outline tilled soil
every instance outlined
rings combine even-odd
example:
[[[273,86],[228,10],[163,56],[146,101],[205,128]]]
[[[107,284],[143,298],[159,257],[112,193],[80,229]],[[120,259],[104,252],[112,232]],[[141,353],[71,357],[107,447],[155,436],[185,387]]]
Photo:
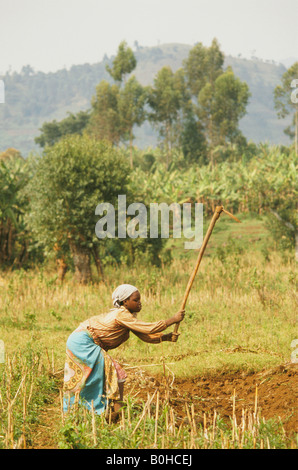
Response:
[[[136,401],[147,402],[148,394],[153,394],[156,390],[160,390],[160,399],[166,398],[175,411],[176,416],[180,419],[186,418],[186,405],[194,404],[195,414],[197,423],[203,423],[204,414],[208,426],[212,421],[215,409],[217,415],[229,421],[233,412],[233,403],[237,420],[241,418],[242,410],[255,411],[257,396],[257,408],[260,416],[266,420],[273,418],[281,420],[285,433],[292,438],[298,430],[298,414],[297,410],[298,398],[298,364],[290,363],[256,373],[232,372],[215,373],[189,378],[176,378],[169,375],[166,380],[164,375],[156,376],[151,375],[140,368],[129,372],[125,388],[125,395],[131,395]],[[59,396],[54,396],[51,404],[41,412],[40,424],[34,433],[32,448],[57,448],[53,427],[58,428],[61,421],[60,401]]]
[[[236,417],[240,419],[242,410],[255,411],[257,393],[257,409],[261,416],[267,420],[273,418],[281,420],[286,434],[291,435],[298,432],[298,413],[297,409],[298,399],[298,364],[291,363],[257,373],[227,372],[189,378],[176,378],[166,388],[164,376],[152,377],[148,374],[143,375],[143,379],[137,378],[129,380],[128,387],[136,389],[136,380],[140,389],[137,398],[146,400],[148,392],[152,394],[157,387],[162,391],[161,395],[168,391],[170,403],[179,417],[184,417],[186,412],[185,405],[194,403],[198,422],[203,420],[204,413],[209,421],[213,420],[214,410],[223,418],[229,419],[233,412],[233,398],[235,393],[234,401]],[[168,382],[172,380],[170,376]]]

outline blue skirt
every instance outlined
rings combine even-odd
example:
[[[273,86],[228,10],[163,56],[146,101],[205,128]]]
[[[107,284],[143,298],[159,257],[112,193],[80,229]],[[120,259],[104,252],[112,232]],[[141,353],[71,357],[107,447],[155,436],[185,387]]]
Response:
[[[63,400],[63,411],[66,412],[76,402],[85,405],[90,411],[93,407],[95,414],[101,414],[105,409],[107,405],[107,391],[105,385],[105,353],[99,345],[95,344],[92,338],[85,329],[81,331],[75,331],[69,336],[66,346],[66,359],[64,375]]]

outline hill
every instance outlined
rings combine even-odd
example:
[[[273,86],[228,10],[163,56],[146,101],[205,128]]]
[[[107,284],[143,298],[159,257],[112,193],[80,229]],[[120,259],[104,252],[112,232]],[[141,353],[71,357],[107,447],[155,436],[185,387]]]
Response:
[[[34,138],[39,135],[39,129],[45,121],[60,120],[66,117],[68,112],[76,112],[90,108],[90,101],[95,92],[95,87],[103,79],[112,80],[105,68],[107,64],[112,62],[113,58],[105,57],[100,63],[92,64],[73,65],[69,70],[65,69],[52,73],[35,72],[29,65],[24,67],[20,73],[15,72],[6,74],[0,77],[5,82],[5,104],[0,105],[0,152],[11,146],[19,150],[26,157],[31,150],[40,150],[34,143]],[[246,81],[252,95],[247,109],[248,113],[241,121],[240,128],[248,140],[252,140],[257,143],[266,141],[272,144],[288,144],[289,142],[282,130],[289,124],[284,120],[278,120],[274,107],[273,98],[273,91],[286,69],[283,65],[270,62],[265,62],[255,58],[250,60],[226,56],[224,66],[232,66],[235,74],[242,80]],[[144,85],[152,84],[155,74],[165,65],[169,65],[174,71],[181,67],[183,62],[192,46],[179,44],[165,44],[154,47],[137,47],[135,54],[137,61],[137,67],[134,73],[139,81]],[[156,135],[147,122],[141,129],[137,129],[135,144],[141,147],[154,146],[156,142]]]

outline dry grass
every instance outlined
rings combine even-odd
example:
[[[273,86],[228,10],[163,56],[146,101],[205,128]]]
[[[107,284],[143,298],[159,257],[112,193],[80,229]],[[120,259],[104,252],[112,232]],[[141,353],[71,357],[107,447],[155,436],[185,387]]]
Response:
[[[164,356],[171,361],[172,356],[185,356],[183,369],[188,367],[187,358],[189,354],[197,354],[196,366],[200,369],[209,363],[211,368],[231,364],[237,356],[241,367],[241,357],[247,365],[256,368],[288,360],[291,354],[290,344],[295,337],[297,298],[295,290],[295,265],[290,263],[283,264],[279,256],[266,263],[258,256],[241,256],[237,258],[229,258],[223,263],[216,259],[207,258],[203,261],[186,305],[186,316],[179,329],[181,336],[176,344],[163,343]],[[2,277],[0,283],[0,316],[1,338],[5,344],[6,352],[12,354],[19,349],[32,345],[38,350],[54,350],[58,368],[63,367],[65,346],[68,335],[86,318],[107,311],[111,306],[111,292],[118,283],[126,282],[138,285],[142,296],[143,310],[139,315],[147,322],[169,317],[179,309],[193,263],[176,260],[171,266],[158,270],[154,268],[144,273],[143,267],[112,269],[106,272],[107,282],[85,286],[76,286],[69,275],[62,287],[55,283],[55,272],[14,272]],[[161,347],[141,342],[132,335],[130,340],[115,351],[117,357],[128,362],[143,362],[149,358],[154,363],[160,361]],[[232,357],[226,351],[237,348],[240,352]],[[174,374],[183,373],[175,367]]]

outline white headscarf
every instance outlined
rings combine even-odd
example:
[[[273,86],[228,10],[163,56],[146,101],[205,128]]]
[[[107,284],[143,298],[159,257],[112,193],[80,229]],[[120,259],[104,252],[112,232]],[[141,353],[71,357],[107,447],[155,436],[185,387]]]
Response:
[[[113,305],[116,307],[120,307],[119,301],[120,302],[126,300],[132,293],[138,291],[136,287],[129,284],[122,284],[116,288],[112,295]]]

